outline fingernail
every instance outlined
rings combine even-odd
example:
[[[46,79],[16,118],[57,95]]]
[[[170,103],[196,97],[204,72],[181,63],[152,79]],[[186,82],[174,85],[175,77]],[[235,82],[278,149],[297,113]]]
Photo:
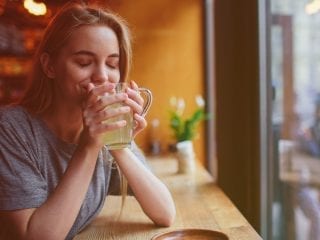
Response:
[[[137,87],[137,85],[135,81],[133,80],[131,80],[131,83],[132,87]]]
[[[122,126],[122,127],[127,125],[127,124],[126,120],[123,120],[119,121],[120,126]]]
[[[124,98],[128,98],[128,94],[126,93],[122,93],[122,97]]]

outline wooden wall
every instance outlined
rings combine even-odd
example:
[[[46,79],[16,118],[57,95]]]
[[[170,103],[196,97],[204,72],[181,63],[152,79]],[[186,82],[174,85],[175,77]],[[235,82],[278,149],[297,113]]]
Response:
[[[117,12],[127,20],[132,30],[134,39],[133,52],[134,50],[133,66],[131,78],[138,82],[139,85],[147,87],[151,89],[154,95],[154,100],[153,105],[147,117],[149,124],[148,128],[138,136],[137,142],[147,153],[149,145],[150,121],[156,118],[160,120],[160,129],[159,133],[161,140],[163,150],[167,150],[168,144],[173,141],[169,127],[169,116],[168,111],[170,108],[169,100],[171,96],[181,97],[185,98],[187,106],[186,115],[196,108],[194,97],[198,94],[204,95],[204,77],[203,12],[201,0],[181,0],[177,1],[165,0],[136,0],[134,1],[126,0],[120,1],[111,1],[108,3],[110,8]],[[200,134],[198,138],[194,140],[197,155],[201,163],[205,161],[204,123],[200,129]]]

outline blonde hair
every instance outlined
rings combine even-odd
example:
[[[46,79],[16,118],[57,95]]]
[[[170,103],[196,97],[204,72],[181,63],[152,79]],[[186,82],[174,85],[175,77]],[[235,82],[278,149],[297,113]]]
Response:
[[[22,99],[20,100],[19,104],[26,108],[30,113],[37,114],[41,114],[49,110],[52,105],[53,97],[53,91],[54,81],[48,78],[43,71],[40,58],[46,52],[50,57],[55,58],[74,31],[82,26],[92,26],[101,25],[111,28],[115,33],[118,39],[120,55],[119,65],[120,73],[120,81],[124,82],[127,80],[131,66],[132,57],[131,40],[130,32],[126,22],[118,15],[108,10],[104,10],[99,6],[90,6],[78,1],[72,1],[64,6],[52,19],[45,30],[41,41],[35,54],[30,77],[30,85]],[[119,216],[120,217],[123,209],[127,192],[127,181],[117,165],[121,181],[121,191],[122,199],[121,208]]]
[[[48,110],[52,106],[53,96],[53,89],[54,81],[48,78],[41,67],[40,58],[43,53],[47,53],[50,57],[54,58],[59,52],[64,45],[75,30],[82,26],[90,26],[103,25],[112,29],[115,33],[119,42],[120,60],[119,64],[120,74],[120,81],[123,82],[127,80],[131,64],[132,53],[131,46],[131,39],[130,32],[126,23],[120,16],[107,10],[103,10],[100,6],[89,6],[81,2],[76,1],[66,4],[55,16],[50,22],[45,30],[43,37],[35,54],[32,68],[32,72],[30,76],[30,85],[19,103],[32,113],[37,114],[41,114]]]

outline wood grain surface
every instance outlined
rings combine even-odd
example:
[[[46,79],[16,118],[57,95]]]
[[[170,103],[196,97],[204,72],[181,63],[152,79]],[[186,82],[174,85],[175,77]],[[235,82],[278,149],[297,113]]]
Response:
[[[125,207],[122,216],[118,219],[121,201],[119,196],[108,196],[106,203],[100,214],[90,225],[74,238],[76,240],[110,239],[125,240],[139,240],[150,239],[156,234],[181,229],[206,229],[218,231],[225,233],[231,240],[257,240],[261,238],[233,204],[214,182],[211,176],[207,173],[205,169],[199,166],[194,174],[177,174],[177,164],[175,159],[170,156],[165,158],[150,158],[148,162],[155,173],[169,188],[173,196],[176,206],[177,214],[174,224],[168,228],[163,228],[155,226],[147,217],[143,212],[134,197],[127,197]]]

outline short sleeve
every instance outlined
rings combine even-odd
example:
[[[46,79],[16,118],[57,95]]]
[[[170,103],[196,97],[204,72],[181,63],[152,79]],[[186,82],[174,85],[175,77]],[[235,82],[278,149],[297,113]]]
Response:
[[[15,128],[7,121],[0,119],[0,210],[13,210],[38,207],[44,202],[47,197],[46,183],[40,172],[30,148],[32,139],[27,139],[24,132],[19,130],[19,127]]]

